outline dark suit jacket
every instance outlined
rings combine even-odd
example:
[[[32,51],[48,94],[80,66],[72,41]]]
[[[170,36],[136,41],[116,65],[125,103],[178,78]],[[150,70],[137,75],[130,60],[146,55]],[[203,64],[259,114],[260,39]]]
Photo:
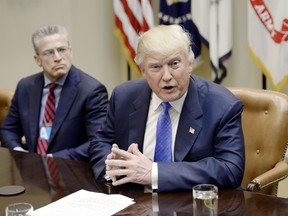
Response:
[[[244,143],[241,122],[241,116],[243,105],[230,91],[216,84],[193,75],[191,77],[187,95],[181,113],[175,141],[174,159],[175,163],[158,163],[158,191],[188,190],[192,190],[192,186],[201,183],[212,183],[222,188],[235,188],[240,185],[243,177],[245,161]],[[111,145],[114,143],[118,144],[121,149],[127,150],[130,143],[138,143],[141,152],[143,149],[143,141],[151,94],[151,90],[144,79],[130,81],[114,89],[108,108],[108,116],[102,127],[98,132],[95,139],[91,143],[89,151],[93,171],[96,179],[101,181],[101,176],[105,168],[105,162],[106,157],[111,151]],[[189,132],[190,126],[196,130],[194,134]]]
[[[108,96],[106,88],[101,83],[72,65],[61,92],[60,98],[52,128],[50,143],[48,147],[47,154],[52,152],[53,156],[79,160],[88,160],[88,150],[89,144],[88,140],[94,136],[95,132],[100,126],[105,117],[108,100]],[[36,74],[23,79],[18,83],[9,112],[4,122],[1,127],[0,136],[3,146],[13,149],[14,147],[21,146],[21,136],[25,136],[27,145],[23,147],[32,152],[36,152],[37,140],[39,133],[39,118],[41,105],[42,93],[44,82],[43,72]]]

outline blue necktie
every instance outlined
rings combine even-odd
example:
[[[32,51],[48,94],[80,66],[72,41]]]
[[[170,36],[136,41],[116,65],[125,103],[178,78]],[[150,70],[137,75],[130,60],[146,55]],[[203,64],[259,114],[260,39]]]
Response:
[[[172,162],[172,152],[171,148],[172,144],[172,129],[170,117],[168,112],[171,107],[170,103],[166,102],[162,102],[161,105],[163,108],[163,110],[158,117],[156,135],[156,145],[154,159],[155,162]]]

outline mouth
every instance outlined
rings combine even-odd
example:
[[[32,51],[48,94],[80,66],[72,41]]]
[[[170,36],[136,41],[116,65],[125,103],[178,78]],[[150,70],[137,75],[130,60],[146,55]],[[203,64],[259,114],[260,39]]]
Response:
[[[62,69],[66,66],[64,65],[58,65],[54,66],[54,69],[58,70],[61,69]]]
[[[166,90],[170,90],[174,88],[173,86],[164,86],[163,89]]]
[[[163,90],[166,94],[170,94],[174,92],[175,87],[173,86],[165,86],[162,88]]]

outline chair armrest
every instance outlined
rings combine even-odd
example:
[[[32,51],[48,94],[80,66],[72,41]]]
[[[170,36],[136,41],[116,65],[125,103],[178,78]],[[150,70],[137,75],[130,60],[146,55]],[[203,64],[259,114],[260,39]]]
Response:
[[[286,178],[288,175],[288,164],[282,160],[275,165],[275,167],[268,171],[255,178],[248,184],[247,189],[248,191],[252,191],[255,189],[257,189],[259,191],[264,188],[272,184],[277,183],[282,180]]]

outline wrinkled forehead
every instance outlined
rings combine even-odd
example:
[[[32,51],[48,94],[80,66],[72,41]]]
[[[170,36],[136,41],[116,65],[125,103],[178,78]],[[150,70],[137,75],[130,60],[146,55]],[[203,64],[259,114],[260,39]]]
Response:
[[[171,62],[171,61],[184,59],[186,56],[186,54],[181,50],[169,50],[171,51],[163,52],[151,52],[149,55],[148,53],[144,59],[144,60],[146,64],[163,64]]]
[[[54,49],[63,46],[70,46],[67,36],[64,34],[60,34],[56,33],[58,34],[53,34],[42,36],[44,37],[39,38],[35,41],[36,43],[37,49],[38,51],[50,49]]]

